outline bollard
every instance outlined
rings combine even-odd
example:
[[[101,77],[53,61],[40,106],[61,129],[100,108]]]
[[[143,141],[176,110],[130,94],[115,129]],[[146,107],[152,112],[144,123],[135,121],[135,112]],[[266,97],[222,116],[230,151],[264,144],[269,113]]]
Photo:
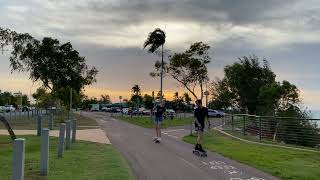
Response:
[[[48,127],[50,130],[53,130],[53,116],[51,113],[49,116]]]
[[[58,152],[58,158],[59,158],[63,157],[64,147],[64,141],[65,133],[66,125],[65,123],[61,123],[60,128],[59,137]]]
[[[46,128],[42,130],[41,141],[41,152],[40,169],[40,175],[42,176],[46,176],[48,175],[49,165],[49,129]]]
[[[71,136],[71,122],[69,119],[66,123],[66,148],[67,150],[70,149],[70,142],[71,138],[70,140]]]
[[[42,124],[42,116],[40,115],[38,115],[37,120],[37,136],[41,136]]]
[[[71,142],[74,143],[75,143],[76,139],[76,133],[77,125],[77,121],[78,120],[74,119],[72,121],[72,138]]]
[[[23,180],[24,178],[24,170],[25,152],[25,139],[19,138],[20,139],[15,139],[13,145],[13,167],[12,180]]]

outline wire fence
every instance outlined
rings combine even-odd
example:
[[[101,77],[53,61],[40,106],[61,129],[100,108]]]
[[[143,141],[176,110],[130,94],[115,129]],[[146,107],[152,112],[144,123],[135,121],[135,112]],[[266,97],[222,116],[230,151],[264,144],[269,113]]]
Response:
[[[37,129],[37,120],[38,116],[41,116],[43,120],[44,125],[48,125],[48,121],[51,115],[53,117],[54,123],[54,128],[58,128],[59,123],[64,122],[67,118],[68,120],[68,111],[61,109],[51,110],[53,109],[44,109],[38,108],[40,109],[35,109],[28,111],[19,111],[1,112],[0,115],[4,117],[8,122],[11,125],[12,129],[22,129],[33,130]],[[3,124],[0,123],[0,129],[6,129]]]
[[[320,148],[320,119],[297,118],[291,117],[264,116],[259,116],[244,114],[226,114],[224,118],[221,127],[223,130],[231,133],[234,135],[243,137],[247,139],[261,141],[259,142],[279,143],[283,144],[315,148]]]

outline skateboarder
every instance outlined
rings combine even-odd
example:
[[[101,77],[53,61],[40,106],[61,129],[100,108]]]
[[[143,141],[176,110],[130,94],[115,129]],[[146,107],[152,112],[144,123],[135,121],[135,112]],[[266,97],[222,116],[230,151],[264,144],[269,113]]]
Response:
[[[205,124],[205,118],[208,117],[208,110],[207,108],[202,106],[202,101],[200,100],[196,100],[196,108],[194,112],[195,122],[195,129],[197,132],[198,136],[197,141],[197,145],[196,143],[194,151],[199,151],[200,153],[204,153],[205,155],[206,151],[202,148],[203,136],[203,135]],[[210,123],[208,119],[209,125],[210,127]]]
[[[155,124],[156,136],[153,140],[157,143],[159,143],[161,140],[161,123],[163,119],[163,114],[164,114],[166,110],[164,104],[164,102],[161,102],[159,106],[158,104],[154,109],[155,113]]]

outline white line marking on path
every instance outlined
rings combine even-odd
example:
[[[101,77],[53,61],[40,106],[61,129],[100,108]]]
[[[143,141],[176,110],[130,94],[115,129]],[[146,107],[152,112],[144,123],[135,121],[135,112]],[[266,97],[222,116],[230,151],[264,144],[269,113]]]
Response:
[[[184,129],[173,129],[175,130],[170,130],[165,131],[163,132],[168,133],[177,131],[186,130]]]
[[[176,136],[170,135],[168,134],[169,137],[172,137],[178,139],[178,137]]]
[[[179,156],[180,159],[184,161],[184,162],[188,164],[194,168],[199,168],[197,167],[188,161],[180,157]]]

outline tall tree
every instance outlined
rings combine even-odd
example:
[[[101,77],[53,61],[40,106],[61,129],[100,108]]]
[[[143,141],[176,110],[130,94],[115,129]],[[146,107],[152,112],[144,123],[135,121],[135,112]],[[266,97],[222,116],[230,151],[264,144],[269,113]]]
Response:
[[[203,99],[203,86],[209,79],[208,77],[207,64],[210,63],[210,59],[209,52],[210,46],[202,42],[198,42],[191,45],[189,49],[182,53],[176,53],[169,58],[169,63],[160,63],[158,60],[155,64],[155,70],[149,74],[153,77],[161,76],[161,65],[164,65],[165,73],[169,75],[169,76],[177,81],[186,89],[192,94],[194,98],[199,99]],[[196,88],[200,88],[200,96],[196,95]]]
[[[0,28],[0,49],[10,45],[13,46],[10,59],[10,64],[12,71],[26,71],[30,73],[30,79],[34,81],[40,81],[46,89],[50,89],[53,94],[59,91],[65,91],[63,89],[68,87],[73,89],[78,93],[87,85],[93,84],[96,80],[95,78],[98,71],[95,67],[90,68],[87,66],[85,58],[80,56],[78,51],[74,50],[70,42],[62,44],[58,41],[59,40],[46,37],[40,41],[27,34],[21,34],[7,29],[5,30]],[[62,93],[58,93],[57,97],[63,100],[65,95],[60,96]],[[68,101],[63,103],[68,104]]]
[[[188,93],[184,93],[183,95],[184,99],[184,102],[189,105],[192,100]]]
[[[147,94],[145,94],[143,98],[143,103],[146,109],[152,109],[153,107],[153,100],[152,96],[151,96]]]
[[[141,95],[141,90],[139,86],[140,85],[135,84],[131,89],[132,93],[133,93],[131,97],[130,101],[134,102],[134,104],[138,107],[140,107],[143,100],[142,96]]]
[[[111,102],[110,97],[107,93],[106,95],[101,95],[100,102],[106,104],[110,104]]]
[[[261,88],[266,85],[269,85],[275,82],[275,75],[272,71],[266,59],[263,59],[263,64],[261,65],[258,57],[253,55],[248,57],[244,56],[243,58],[239,58],[239,62],[237,62],[231,65],[226,66],[224,70],[225,72],[225,77],[224,81],[228,84],[230,91],[236,96],[236,100],[241,111],[245,111],[247,110],[249,114],[257,114],[257,108],[259,103],[258,98]]]
[[[139,86],[140,85],[135,84],[132,88],[133,89],[131,89],[134,95],[141,95],[141,90]]]
[[[164,46],[166,39],[166,35],[164,31],[159,28],[156,28],[155,30],[150,33],[148,37],[143,46],[145,48],[148,46],[150,46],[148,50],[149,53],[154,53],[160,46],[162,47],[161,54],[161,60],[160,81],[160,98],[161,96],[160,102],[164,101],[163,100],[163,78],[164,60]]]

